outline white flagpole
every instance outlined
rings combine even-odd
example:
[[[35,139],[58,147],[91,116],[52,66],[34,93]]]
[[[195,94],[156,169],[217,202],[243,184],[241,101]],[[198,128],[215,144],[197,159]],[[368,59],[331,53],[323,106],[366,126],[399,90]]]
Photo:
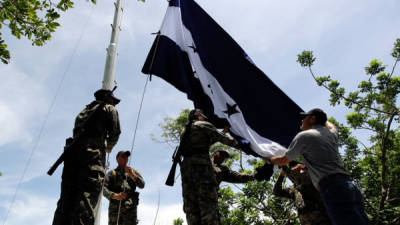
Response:
[[[115,77],[115,67],[117,52],[118,41],[119,35],[122,16],[122,0],[115,0],[117,1],[113,4],[115,5],[115,9],[114,18],[112,26],[112,31],[110,43],[107,49],[107,55],[105,67],[104,72],[104,76],[102,84],[102,89],[112,90],[116,84]]]
[[[112,30],[110,43],[107,49],[107,53],[103,80],[102,85],[102,89],[112,90],[116,84],[115,77],[115,67],[117,52],[118,41],[121,23],[122,15],[122,0],[116,0],[115,4],[115,9],[113,23],[111,26]],[[95,208],[95,225],[100,225],[101,219],[101,209],[103,192],[104,182],[103,183],[102,189],[99,196],[97,204]],[[107,172],[108,165],[106,166],[105,172]],[[107,165],[108,161],[107,159]]]

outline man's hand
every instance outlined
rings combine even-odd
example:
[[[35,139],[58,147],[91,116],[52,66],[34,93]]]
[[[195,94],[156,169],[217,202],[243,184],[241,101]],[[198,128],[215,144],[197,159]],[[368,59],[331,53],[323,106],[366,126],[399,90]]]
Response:
[[[284,166],[288,164],[291,160],[289,160],[285,155],[282,155],[278,156],[274,156],[270,158],[269,159],[270,163],[276,165],[280,166]]]
[[[127,196],[127,194],[123,192],[119,193],[116,193],[112,194],[111,198],[115,200],[120,200],[120,201],[125,199]]]
[[[294,166],[291,170],[296,172],[299,173],[304,173],[306,169],[306,166],[303,164],[296,164],[298,165]]]
[[[284,177],[285,175],[285,173],[283,169],[282,169],[280,173],[280,176]]]
[[[228,133],[230,126],[225,126],[222,132],[224,134]]]
[[[338,131],[336,130],[338,130],[336,126],[332,123],[328,121],[325,123],[325,126],[330,130]]]
[[[134,180],[132,181],[136,182],[137,177],[135,173],[134,173],[132,168],[128,166],[125,167],[125,172],[130,175],[130,177]]]

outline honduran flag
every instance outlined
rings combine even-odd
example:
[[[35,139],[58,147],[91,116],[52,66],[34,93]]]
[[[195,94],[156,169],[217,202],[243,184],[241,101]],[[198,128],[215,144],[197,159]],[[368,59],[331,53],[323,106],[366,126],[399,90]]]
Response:
[[[301,119],[300,114],[303,110],[273,83],[254,63],[238,44],[193,0],[170,0],[168,8],[160,30],[152,46],[142,70],[143,73],[156,75],[167,81],[179,90],[187,94],[188,98],[193,101],[196,108],[201,108],[212,123],[221,129],[229,123],[230,127],[230,134],[241,143],[244,151],[249,154],[267,157],[283,154],[293,138],[298,133]]]

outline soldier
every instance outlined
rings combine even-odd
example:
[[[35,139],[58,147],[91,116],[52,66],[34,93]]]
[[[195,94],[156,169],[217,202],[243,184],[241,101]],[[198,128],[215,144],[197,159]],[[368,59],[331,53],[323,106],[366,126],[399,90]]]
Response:
[[[116,225],[118,219],[118,224],[123,225],[134,225],[138,224],[137,215],[137,208],[139,201],[139,193],[135,191],[137,187],[143,189],[145,184],[143,179],[140,173],[127,165],[130,152],[128,151],[119,151],[116,157],[118,167],[108,173],[105,179],[104,190],[103,195],[110,201],[109,208],[109,225]]]
[[[64,152],[64,166],[62,175],[61,192],[53,220],[53,225],[90,225],[94,224],[94,211],[100,194],[105,173],[105,154],[111,152],[112,148],[117,142],[121,132],[118,113],[115,107],[120,101],[118,98],[114,97],[112,91],[100,89],[94,95],[96,99],[80,112],[76,118],[73,133],[72,147]]]
[[[273,191],[274,195],[281,197],[288,198],[294,201],[294,205],[297,210],[300,224],[305,225],[327,225],[331,224],[330,220],[327,214],[324,206],[320,196],[318,192],[314,187],[310,178],[306,170],[300,170],[300,172],[296,172],[291,169],[293,168],[297,168],[299,164],[293,161],[289,164],[290,168],[284,166],[278,179],[274,186]],[[294,185],[289,188],[283,188],[282,185],[283,181],[285,174]]]
[[[238,148],[238,144],[233,138],[226,136],[217,130],[215,126],[210,123],[205,121],[207,118],[198,108],[189,112],[189,121],[185,128],[181,137],[181,144],[184,150],[183,155],[183,160],[180,165],[181,172],[184,206],[184,211],[186,214],[188,225],[216,225],[220,224],[218,216],[218,206],[217,181],[210,157],[209,150],[211,145],[218,142],[234,147]]]
[[[223,181],[231,183],[244,183],[255,180],[255,179],[254,175],[245,174],[239,173],[230,169],[230,168],[222,164],[226,159],[230,157],[229,153],[224,150],[220,149],[216,151],[215,151],[212,156],[212,160],[213,164],[217,182],[217,191],[218,191],[220,183]]]

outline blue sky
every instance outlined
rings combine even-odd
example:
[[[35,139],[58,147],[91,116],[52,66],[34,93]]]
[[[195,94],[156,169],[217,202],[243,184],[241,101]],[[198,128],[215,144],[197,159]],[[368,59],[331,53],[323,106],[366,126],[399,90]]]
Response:
[[[44,174],[61,152],[65,138],[71,135],[75,115],[93,99],[93,92],[101,87],[105,58],[105,48],[109,42],[110,28],[114,8],[111,0],[99,0],[95,7],[85,1],[77,1],[75,8],[65,13],[60,21],[62,25],[44,47],[33,47],[26,39],[16,40],[4,27],[2,31],[12,53],[12,62],[8,65],[0,65],[1,82],[0,88],[0,170],[4,174],[0,179],[0,218],[3,219],[17,184],[30,153],[37,140],[38,133],[55,94],[63,73],[67,71],[66,77],[49,118],[6,225],[28,224],[33,225],[50,224],[59,193],[61,168],[51,177]],[[320,75],[330,75],[342,81],[345,87],[353,89],[361,79],[365,78],[364,68],[372,58],[382,59],[385,64],[391,66],[393,62],[390,53],[395,39],[400,37],[399,0],[356,0],[352,1],[338,0],[270,1],[248,0],[244,1],[220,0],[197,0],[199,4],[238,42],[258,66],[285,92],[304,109],[316,107],[324,108],[328,113],[344,123],[344,117],[349,111],[342,107],[331,108],[327,100],[329,95],[324,89],[317,87],[309,74],[296,63],[297,54],[304,50],[313,50],[318,59],[314,69]],[[172,188],[163,185],[171,163],[172,149],[168,146],[153,142],[149,134],[159,135],[158,123],[166,116],[174,117],[183,109],[193,106],[185,96],[160,79],[154,77],[147,92],[132,161],[132,166],[142,172],[147,185],[141,192],[141,200],[139,208],[139,218],[144,225],[153,224],[157,206],[158,192],[162,197],[157,225],[172,224],[173,217],[183,217],[180,182]],[[115,167],[115,155],[118,150],[130,148],[142,89],[146,78],[140,71],[154,38],[150,33],[158,31],[167,6],[167,1],[149,0],[145,3],[126,1],[120,37],[119,53],[116,71],[118,86],[116,95],[123,100],[118,106],[122,128],[122,134],[119,142],[111,155],[111,167]],[[70,66],[68,62],[89,15],[89,21]],[[107,224],[106,214],[107,201],[103,200],[103,225]],[[364,139],[364,134],[360,133],[360,139]],[[267,96],[264,104],[269,104]]]

